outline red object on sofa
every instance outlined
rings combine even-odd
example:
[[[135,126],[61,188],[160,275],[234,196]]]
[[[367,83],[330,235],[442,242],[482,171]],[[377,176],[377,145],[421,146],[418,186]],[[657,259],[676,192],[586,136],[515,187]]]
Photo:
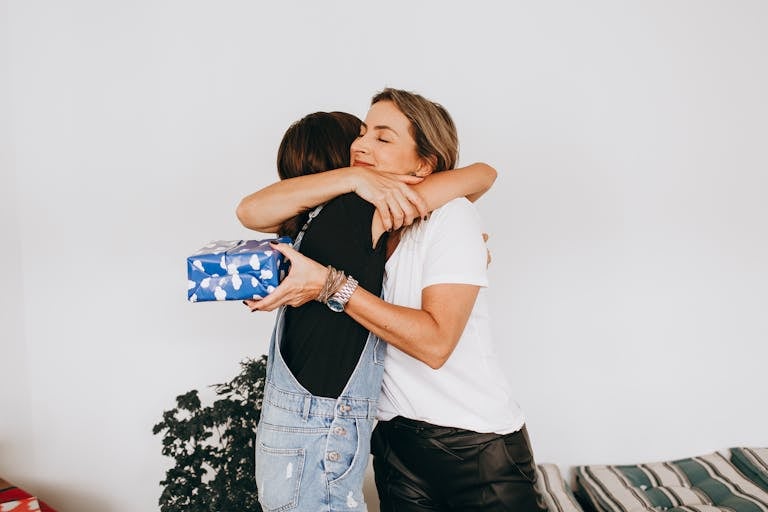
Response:
[[[12,501],[0,504],[2,508],[3,512],[40,512],[41,508],[36,497],[30,497],[17,501]]]
[[[45,503],[37,499],[27,492],[0,478],[0,504],[16,501],[23,502],[19,504],[20,508],[11,509],[15,512],[17,511],[21,512],[29,510],[38,510],[42,512],[56,512],[56,510],[52,508]],[[35,501],[39,502],[39,509],[29,508]]]

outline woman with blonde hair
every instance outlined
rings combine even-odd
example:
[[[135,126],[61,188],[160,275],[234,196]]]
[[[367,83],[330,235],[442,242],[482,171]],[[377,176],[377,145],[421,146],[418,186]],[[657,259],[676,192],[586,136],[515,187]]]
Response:
[[[433,211],[429,218],[389,236],[382,298],[357,286],[351,275],[338,284],[338,273],[313,261],[284,244],[274,246],[291,260],[292,269],[285,281],[269,296],[251,306],[264,311],[286,304],[298,305],[310,300],[325,300],[329,282],[336,290],[341,310],[388,344],[378,418],[372,446],[377,487],[382,511],[469,511],[508,510],[538,512],[544,509],[535,486],[535,465],[521,409],[514,400],[493,347],[486,301],[486,254],[478,216],[470,202],[461,197]],[[353,165],[379,171],[401,168],[404,174],[423,176],[455,166],[458,150],[455,128],[444,108],[418,95],[406,91],[386,89],[374,97],[359,136],[351,146]]]
[[[346,278],[338,272],[324,302],[313,301],[280,311],[270,347],[265,393],[257,436],[256,475],[260,501],[265,510],[365,510],[362,487],[382,376],[385,344],[348,315],[340,314],[326,306]],[[350,144],[359,136],[362,122],[354,116],[340,112],[315,112],[296,122],[286,131],[278,152],[278,172],[282,181],[244,198],[237,213],[246,225],[264,231],[273,231],[296,238],[295,249],[324,264],[344,269],[357,277],[360,286],[378,295],[382,286],[388,230],[421,217],[430,209],[460,194],[481,193],[492,184],[496,171],[482,164],[426,180],[411,175],[385,175],[361,166],[340,168],[349,164]],[[304,198],[293,206],[299,196],[324,205],[310,211]],[[373,213],[377,203],[382,214]],[[413,190],[404,183],[416,184]]]

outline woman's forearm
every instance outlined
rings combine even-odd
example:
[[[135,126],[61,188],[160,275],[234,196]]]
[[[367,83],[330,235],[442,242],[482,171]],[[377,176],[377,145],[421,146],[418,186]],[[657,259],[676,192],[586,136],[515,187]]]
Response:
[[[432,211],[442,206],[451,200],[460,197],[465,197],[473,202],[483,195],[493,184],[497,176],[497,171],[492,167],[484,163],[475,163],[465,167],[431,174],[423,182],[413,185],[414,189],[426,200],[428,209]]]
[[[453,199],[464,197],[474,202],[491,188],[497,176],[497,171],[492,167],[484,163],[475,163],[465,167],[431,174],[421,182],[412,185],[413,190],[417,192],[424,202],[424,208],[430,212],[443,206]],[[373,240],[377,240],[380,234],[388,229],[377,208],[377,214],[373,217],[372,230]],[[402,226],[402,217],[398,224]]]
[[[366,328],[390,344],[435,369],[441,367],[450,356],[459,341],[473,308],[480,287],[475,285],[446,283],[428,286],[422,290],[420,309],[399,306],[389,303],[360,287],[355,290],[346,305],[344,312]],[[301,254],[288,244],[272,245],[292,263],[289,274],[272,293],[257,301],[246,301],[252,310],[271,311],[283,305],[299,306],[316,299],[328,276],[328,268]]]
[[[423,198],[408,186],[420,182],[424,178],[380,172],[360,167],[349,167],[283,180],[273,184],[245,197],[240,203],[237,209],[237,215],[242,224],[251,229],[268,232],[275,229],[283,222],[298,214],[346,193],[353,192],[372,204],[380,212],[385,231],[393,227],[393,218],[397,219],[395,227],[403,225],[402,219],[409,218],[408,224],[417,216],[425,215],[428,211]]]
[[[243,198],[238,205],[236,212],[238,218],[245,227],[264,232],[275,232],[281,223],[301,213],[338,196],[354,190],[354,182],[350,179],[352,175],[349,168],[339,169],[282,180],[266,187]]]
[[[386,212],[380,221],[386,230],[392,227],[392,216],[396,217],[397,228],[402,224],[403,215],[400,207],[408,208],[406,200],[416,206],[410,212],[418,210],[431,211],[458,197],[466,197],[473,202],[492,186],[497,174],[494,168],[482,163],[476,163],[466,167],[434,174],[419,184],[419,179],[410,177],[398,177],[405,183],[396,183],[393,179],[369,170],[352,167],[317,173],[279,181],[245,197],[240,202],[236,211],[237,217],[245,227],[263,232],[276,232],[280,224],[298,214],[346,193],[354,192],[375,205],[380,212]],[[408,179],[418,194],[414,195],[407,192]],[[421,195],[426,202],[426,206],[421,203]]]
[[[445,284],[430,286],[422,292],[422,310],[391,304],[361,288],[356,290],[347,304],[345,310],[352,318],[391,345],[435,369],[440,368],[448,359],[459,341],[471,313],[479,288],[472,285]]]

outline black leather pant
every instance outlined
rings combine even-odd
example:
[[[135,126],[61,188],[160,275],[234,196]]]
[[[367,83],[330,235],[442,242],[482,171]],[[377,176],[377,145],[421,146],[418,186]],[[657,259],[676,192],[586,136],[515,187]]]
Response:
[[[442,427],[397,416],[389,421],[380,421],[373,432],[372,448],[375,477],[382,512],[439,511],[496,511],[541,512],[546,510],[542,500],[534,485],[536,480],[535,465],[526,428],[507,435],[479,433],[456,428]]]

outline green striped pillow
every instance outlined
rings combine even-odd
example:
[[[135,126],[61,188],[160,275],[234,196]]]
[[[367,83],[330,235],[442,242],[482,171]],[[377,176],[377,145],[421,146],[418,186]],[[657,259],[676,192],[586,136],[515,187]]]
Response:
[[[582,496],[600,512],[768,512],[768,493],[742,474],[728,459],[717,452],[703,456],[673,461],[634,465],[600,465],[580,466],[576,468],[576,479]]]
[[[537,466],[537,488],[542,495],[549,512],[584,512],[576,500],[567,483],[562,477],[558,467],[554,464],[541,464]]]
[[[731,462],[738,468],[748,477],[764,490],[768,491],[768,448],[752,448],[745,447],[741,448],[731,448]]]

